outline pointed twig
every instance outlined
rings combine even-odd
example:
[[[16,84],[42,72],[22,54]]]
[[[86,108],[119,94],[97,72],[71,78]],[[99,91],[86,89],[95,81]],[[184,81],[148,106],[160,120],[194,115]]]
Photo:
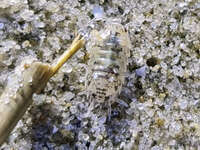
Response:
[[[71,46],[70,46],[69,50],[65,51],[61,57],[60,57],[56,63],[57,64],[52,65],[52,73],[53,71],[52,77],[60,68],[60,66],[61,68],[63,64],[72,56],[81,48],[83,47],[84,43],[84,39],[79,37],[81,36],[79,34],[73,41]]]

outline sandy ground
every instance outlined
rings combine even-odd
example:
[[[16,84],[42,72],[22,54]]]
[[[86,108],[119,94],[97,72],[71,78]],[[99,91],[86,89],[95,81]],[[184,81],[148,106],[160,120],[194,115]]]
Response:
[[[200,149],[200,32],[200,2],[197,0],[156,0],[152,1],[144,0],[114,0],[108,1],[100,0],[98,1],[90,0],[1,0],[0,5],[0,95],[6,85],[8,76],[12,73],[15,67],[25,58],[35,58],[43,62],[51,63],[59,57],[69,46],[78,31],[86,31],[87,24],[95,17],[116,18],[127,30],[130,36],[132,47],[130,50],[131,54],[124,84],[122,90],[115,103],[112,104],[112,109],[110,119],[108,119],[108,114],[105,108],[95,107],[88,111],[90,104],[84,93],[85,89],[85,75],[87,71],[87,49],[83,48],[50,80],[45,89],[40,95],[33,95],[34,102],[10,136],[6,143],[2,145],[1,150],[13,149],[18,150],[91,150],[95,149],[100,150],[124,149],[125,150],[195,150]]]

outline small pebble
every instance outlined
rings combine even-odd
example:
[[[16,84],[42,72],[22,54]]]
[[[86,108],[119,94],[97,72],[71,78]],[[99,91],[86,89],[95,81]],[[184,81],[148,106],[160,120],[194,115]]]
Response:
[[[92,11],[94,16],[96,20],[99,20],[103,18],[104,14],[103,8],[99,6],[95,6]]]
[[[146,75],[146,66],[143,66],[143,67],[136,69],[136,75],[141,77],[145,77]]]
[[[1,31],[4,27],[4,23],[0,23],[0,29]]]

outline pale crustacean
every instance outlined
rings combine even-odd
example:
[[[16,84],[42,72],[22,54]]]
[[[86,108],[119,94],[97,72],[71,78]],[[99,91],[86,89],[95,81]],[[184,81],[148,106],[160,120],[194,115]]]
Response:
[[[131,42],[128,33],[125,29],[124,26],[117,22],[105,22],[104,27],[99,30],[94,29],[90,33],[89,39],[86,47],[88,51],[90,58],[88,62],[88,65],[86,77],[86,84],[87,94],[90,99],[95,99],[95,101],[102,102],[109,101],[107,102],[112,103],[121,91],[124,81],[127,70],[128,59],[130,56]]]

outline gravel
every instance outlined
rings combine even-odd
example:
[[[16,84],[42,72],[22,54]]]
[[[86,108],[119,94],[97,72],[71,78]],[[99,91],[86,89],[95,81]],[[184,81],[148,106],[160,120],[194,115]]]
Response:
[[[87,27],[88,23],[95,19],[99,20],[104,19],[115,18],[127,28],[132,43],[131,56],[129,60],[128,70],[123,88],[115,103],[112,104],[111,113],[109,114],[106,107],[102,105],[95,105],[88,100],[85,91],[85,77],[87,65],[87,50],[83,48],[50,80],[42,94],[33,96],[34,102],[14,130],[5,144],[1,145],[1,150],[13,149],[24,150],[66,150],[70,149],[79,150],[93,149],[102,150],[114,149],[135,150],[165,150],[200,149],[200,51],[200,2],[197,0],[187,0],[183,1],[175,0],[171,1],[167,0],[142,1],[136,0],[113,0],[109,1],[79,0],[2,0],[0,4],[0,95],[6,85],[7,79],[14,69],[26,57],[31,57],[39,60],[43,62],[52,63],[69,47],[77,32],[80,31],[87,32]]]

